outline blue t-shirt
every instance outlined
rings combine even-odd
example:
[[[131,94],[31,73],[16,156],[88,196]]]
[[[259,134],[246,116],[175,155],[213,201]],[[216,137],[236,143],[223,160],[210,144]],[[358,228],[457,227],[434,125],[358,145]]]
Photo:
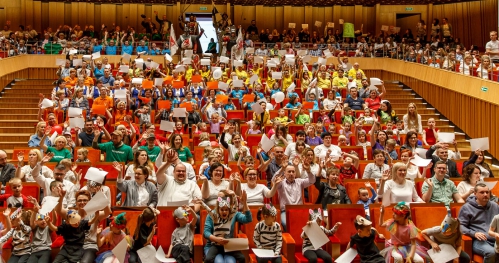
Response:
[[[106,46],[106,50],[105,50],[107,55],[116,55],[117,50],[117,46]]]
[[[345,101],[344,103],[347,103],[349,107],[353,110],[363,110],[362,104],[363,106],[364,102],[360,97],[357,97],[357,99],[353,99],[352,97],[348,97]]]
[[[102,47],[103,49],[102,45],[95,45],[93,46],[93,50],[92,52],[94,53],[102,51]]]
[[[121,53],[122,55],[126,53],[131,55],[133,52],[133,46],[131,45],[123,45],[122,47],[122,51]]]
[[[296,104],[287,103],[285,107],[286,108],[296,108],[300,106],[302,104],[298,102],[294,103]]]
[[[243,95],[245,95],[247,92],[244,90],[232,90],[230,94],[232,96],[230,97],[236,98],[240,100],[242,99]]]
[[[145,54],[148,54],[148,47],[146,46],[137,46],[136,51],[137,53],[145,51]]]

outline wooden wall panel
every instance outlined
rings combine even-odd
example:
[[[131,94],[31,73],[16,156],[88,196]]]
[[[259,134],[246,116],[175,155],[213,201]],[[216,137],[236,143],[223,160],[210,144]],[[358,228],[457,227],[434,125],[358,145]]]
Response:
[[[47,29],[48,27],[52,27],[51,23],[49,22],[50,12],[50,7],[49,3],[45,2],[41,2],[41,27],[37,28],[38,27],[35,27],[37,31],[41,31],[43,27],[43,30]]]
[[[33,0],[25,0],[24,8],[25,20],[25,26],[30,25],[32,26],[34,21],[34,5]]]
[[[284,13],[284,9],[282,6],[279,6],[275,7],[275,28],[279,29],[283,29],[285,26],[283,22]]]
[[[34,29],[38,32],[40,32],[41,27],[42,23],[42,13],[39,11],[42,10],[41,5],[41,1],[34,1],[33,4],[33,11],[32,13],[33,17],[33,21],[32,25]]]
[[[87,3],[78,3],[78,13],[76,14],[78,18],[78,25],[80,25],[81,29],[84,30],[86,24],[87,25]]]
[[[71,24],[69,25],[77,25],[80,23],[79,20],[79,14],[78,16],[80,9],[80,3],[76,3],[74,4],[69,4],[69,8],[71,13]]]
[[[264,22],[263,26],[260,28],[269,29],[271,33],[273,29],[276,28],[276,19],[275,15],[276,9],[275,7],[269,7],[265,6],[264,8],[263,6],[263,11],[265,19],[266,20],[260,22]]]
[[[104,24],[109,28],[111,28],[113,23],[117,22],[116,21],[116,5],[114,4],[101,4],[101,12],[100,14],[101,20],[100,24]]]
[[[94,14],[94,19],[95,23],[94,25],[95,31],[99,32],[101,29],[102,22],[101,19],[102,5],[100,4],[94,4],[93,12]]]

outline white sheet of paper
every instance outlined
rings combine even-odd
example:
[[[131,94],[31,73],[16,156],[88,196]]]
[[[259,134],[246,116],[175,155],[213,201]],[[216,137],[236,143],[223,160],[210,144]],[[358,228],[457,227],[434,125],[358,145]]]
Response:
[[[186,112],[187,112],[185,108],[174,108],[173,111],[173,117],[181,117],[185,118],[186,116]]]
[[[129,71],[129,66],[125,65],[121,65],[119,71],[119,72],[124,73],[128,73]]]
[[[350,248],[338,257],[335,261],[337,263],[350,263],[354,260],[358,253],[356,249]]]
[[[116,256],[117,260],[121,263],[125,263],[125,258],[128,246],[128,243],[126,238],[123,238],[119,244],[112,250],[112,253]],[[98,193],[101,193],[101,191],[98,191]]]
[[[81,114],[82,116],[82,109],[73,107],[69,107],[68,110],[68,116],[71,117],[80,117]]]
[[[157,69],[159,66],[160,65],[156,62],[152,61],[150,64],[150,67],[153,69]]]
[[[483,151],[488,150],[490,149],[489,138],[487,137],[482,138],[470,139],[471,151],[481,150]]]
[[[191,58],[193,54],[193,51],[191,50],[184,50],[184,57],[188,57]]]
[[[384,191],[382,198],[382,204],[385,208],[386,207],[390,206],[391,202],[391,189],[386,189],[388,190]]]
[[[127,90],[125,89],[118,89],[120,90],[115,90],[114,93],[114,97],[117,99],[126,99],[127,95]]]
[[[252,248],[253,253],[258,257],[261,258],[273,258],[277,257],[274,253],[274,251],[270,249],[262,249]]]
[[[329,242],[329,239],[324,233],[316,222],[311,223],[313,224],[303,226],[303,229],[305,233],[309,238],[311,242],[314,247],[314,249],[318,249],[324,245],[325,244]]]
[[[263,58],[259,56],[255,56],[254,59],[254,63],[263,63]]]
[[[142,84],[143,79],[141,78],[133,78],[132,80],[132,84]]]
[[[254,112],[254,113],[259,114],[263,113],[264,111],[262,107],[259,103],[254,103],[251,107]]]
[[[302,57],[307,55],[307,50],[298,50],[297,53],[298,56],[302,56]]]
[[[97,211],[101,210],[109,204],[109,201],[102,191],[97,191],[97,192],[92,198],[85,206],[84,209],[88,215],[94,214]]]
[[[415,155],[414,158],[410,162],[418,167],[425,167],[433,160],[429,159],[426,159],[422,158],[418,155]]]
[[[210,63],[210,59],[201,59],[201,65],[208,65],[209,66],[211,62]]]
[[[276,64],[275,63],[270,61],[270,62],[267,63],[267,67],[270,69],[271,68],[275,68],[276,66]]]
[[[229,60],[229,58],[224,56],[221,56],[220,58],[220,62],[226,64],[228,64]]]
[[[83,55],[82,58],[84,60],[91,60],[92,56],[90,55]]]
[[[101,55],[100,52],[94,52],[96,53],[92,53],[92,59],[96,59],[100,58]]]
[[[162,79],[164,78],[155,78],[154,81],[154,85],[157,86],[162,86],[164,80]]]
[[[56,66],[65,66],[66,60],[67,59],[56,59]]]
[[[165,59],[170,62],[172,62],[173,58],[168,54],[165,54]]]
[[[171,201],[167,202],[167,206],[180,207],[180,206],[189,205],[189,200],[184,200],[180,201]]]
[[[125,52],[122,56],[122,58],[126,61],[130,60],[131,56],[130,54],[126,53]]]
[[[246,49],[246,53],[249,54],[254,54],[254,48],[249,47],[247,48]]]
[[[285,61],[286,64],[289,65],[294,65],[295,63],[295,59],[293,58],[286,58]]]
[[[282,72],[272,72],[272,78],[275,79],[282,79]]]
[[[370,84],[373,85],[381,85],[381,80],[378,78],[370,78]]]
[[[137,53],[138,55],[142,55],[146,53],[146,51],[142,51]]]
[[[168,121],[162,120],[160,126],[160,130],[171,132],[173,132],[175,125],[175,123],[174,122],[170,122]]]
[[[243,83],[244,84],[243,80],[242,80],[236,79],[238,80],[233,80],[232,85],[233,83],[233,87],[243,87]]]
[[[55,106],[54,105],[53,101],[49,99],[45,98],[44,98],[41,104],[42,104],[41,107],[43,109],[51,107]]]
[[[498,181],[480,181],[480,183],[484,183],[489,189],[490,190],[494,188],[496,186],[497,182]]]
[[[433,262],[447,262],[459,257],[459,255],[456,251],[451,245],[447,244],[439,244],[440,250],[441,251],[437,252],[433,250],[435,249],[430,249],[427,251]]]
[[[166,255],[162,247],[160,245],[159,247],[155,254],[156,259],[163,263],[166,262],[175,262],[177,261],[173,258],[166,258]]]
[[[243,65],[243,61],[239,60],[234,60],[233,63],[235,67],[242,67]]]
[[[49,139],[51,142],[53,146],[55,143],[55,141],[56,137],[57,139],[58,133],[56,130],[51,136]]]
[[[250,84],[258,82],[259,76],[255,74],[256,75],[252,75],[250,79],[250,83],[252,83]]]
[[[185,66],[181,65],[177,65],[175,68],[175,71],[178,72],[184,72],[185,70]]]
[[[357,82],[355,81],[351,81],[353,82],[348,82],[347,86],[348,88],[349,89],[353,87],[357,87]]]
[[[218,88],[222,90],[227,91],[228,89],[228,84],[224,82],[218,82]]]
[[[295,28],[296,27],[296,23],[288,23],[288,28]]]
[[[317,78],[314,78],[309,84],[309,85],[307,86],[312,87],[317,84],[317,80],[318,82]]]
[[[315,21],[314,25],[317,27],[321,27],[322,23],[321,21]]]
[[[287,92],[290,93],[295,91],[296,86],[294,82],[291,84],[290,85],[287,89]]]
[[[238,251],[244,250],[248,250],[249,248],[248,239],[246,238],[230,238],[228,243],[224,245],[224,248],[225,252]]]
[[[321,65],[326,65],[327,63],[327,59],[321,57],[319,58],[318,59],[317,63]]]
[[[69,52],[69,55],[77,54],[79,52],[75,49],[71,49]]]
[[[78,66],[82,66],[82,64],[83,60],[81,59],[74,59],[73,61],[73,65],[74,67]]]
[[[88,180],[93,180],[91,181],[97,182],[102,184],[108,172],[99,170],[99,169],[94,167],[90,167],[87,171],[87,172],[84,178]]]
[[[326,50],[323,51],[323,53],[326,57],[327,58],[332,57],[333,56],[330,51],[326,49]]]
[[[102,85],[105,87],[110,87],[110,84],[108,83]]]
[[[448,143],[452,143],[455,138],[455,134],[451,132],[450,133],[446,132],[438,132],[438,141],[441,142]]]
[[[60,198],[51,196],[46,196],[44,199],[45,202],[42,204],[41,208],[38,213],[44,215],[51,212],[57,205],[59,201],[57,200]]]
[[[71,128],[76,128],[76,127],[80,128],[84,128],[85,120],[84,118],[76,117],[72,118],[69,118],[70,129]]]
[[[280,59],[278,58],[271,58],[271,61],[275,63],[276,65],[279,64],[280,64]]]
[[[334,28],[334,23],[332,22],[327,22],[327,27],[332,28]]]
[[[139,58],[134,60],[136,61],[134,62],[138,63],[142,63],[143,65],[144,61],[142,58]]]
[[[136,68],[139,69],[143,69],[144,63],[145,62],[137,62],[136,64]]]
[[[265,134],[263,134],[260,142],[261,144],[262,149],[267,153],[275,146],[275,142],[274,141],[269,139]]]
[[[156,249],[151,245],[149,245],[137,250],[137,253],[142,262],[161,263],[163,263],[157,259],[156,258]]]
[[[187,65],[192,63],[192,59],[187,57],[183,57],[185,58],[182,58],[182,64],[183,64]]]
[[[429,150],[422,148],[416,148],[415,152],[422,158],[426,158],[426,152]]]
[[[286,52],[286,50],[278,50],[278,54],[281,56],[285,56]]]

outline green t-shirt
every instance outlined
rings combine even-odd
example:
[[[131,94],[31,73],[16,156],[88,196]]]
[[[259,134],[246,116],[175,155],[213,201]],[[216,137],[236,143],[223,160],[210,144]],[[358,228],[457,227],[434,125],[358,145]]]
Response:
[[[100,150],[106,153],[106,156],[105,161],[108,162],[114,162],[114,161],[127,163],[129,161],[133,161],[133,152],[131,147],[123,143],[120,147],[116,148],[113,143],[114,142],[108,142],[106,143],[102,143],[98,145]]]
[[[59,53],[62,49],[62,48],[61,44],[57,43],[56,43],[49,42],[44,45],[45,54],[59,54]]]
[[[296,124],[301,124],[310,123],[310,116],[307,114],[301,114],[296,117]]]
[[[49,161],[51,162],[55,162],[59,163],[62,159],[72,159],[72,157],[71,153],[68,149],[64,148],[61,150],[60,151],[53,147],[48,147],[47,152],[48,153],[52,152],[53,154],[54,152],[54,157]]]
[[[188,158],[192,158],[193,157],[191,152],[188,147],[183,147],[181,149],[178,149],[177,150],[178,156],[181,161],[183,162],[187,162]],[[183,150],[180,150],[182,149],[183,148]]]
[[[161,151],[160,147],[156,146],[155,146],[151,149],[150,150],[148,146],[142,146],[139,148],[146,151],[148,155],[150,160],[154,163],[156,161],[157,157],[160,153]]]

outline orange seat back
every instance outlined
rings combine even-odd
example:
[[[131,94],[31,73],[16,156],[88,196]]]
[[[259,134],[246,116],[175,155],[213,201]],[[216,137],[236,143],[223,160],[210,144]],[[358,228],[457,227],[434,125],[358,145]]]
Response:
[[[29,151],[33,149],[40,149],[38,148],[20,147],[16,147],[13,149],[12,158],[12,162],[14,163],[18,161],[17,157],[19,153],[23,152],[24,162],[28,162],[29,156]]]
[[[171,238],[173,231],[177,228],[178,224],[173,214],[173,213],[177,207],[157,207],[160,212],[157,218],[158,234],[158,245],[162,246],[163,250],[166,251],[169,249],[171,242]],[[192,220],[193,215],[189,215],[189,221]]]
[[[256,224],[260,221],[257,218],[257,214],[261,206],[250,206],[250,212],[251,210],[253,220],[249,223],[242,225],[241,224],[241,229],[242,233],[246,234],[247,237],[249,242],[249,246],[250,248],[254,248],[256,247],[254,243],[253,237]],[[279,209],[277,209],[276,222],[280,224],[281,220],[281,214]],[[263,219],[263,215],[261,219],[262,221]]]
[[[98,168],[100,168],[109,173],[106,176],[106,180],[116,180],[118,175],[118,173],[116,169],[115,170],[112,162],[96,162],[93,167]],[[126,167],[124,163],[121,163],[123,167]]]
[[[380,212],[380,208],[381,204],[377,203],[379,204],[371,204],[369,208],[370,214],[370,220],[372,223],[372,225],[380,234],[384,235],[386,239],[390,239],[390,234],[386,228],[387,227],[381,227],[379,224]],[[391,218],[393,218],[393,212],[392,210],[393,206],[390,206],[385,208],[384,217],[383,222]]]
[[[100,150],[94,149],[90,147],[75,147],[74,152],[74,160],[78,159],[77,158],[77,151],[81,148],[85,148],[88,150],[88,154],[87,159],[93,164],[100,162],[101,152]]]
[[[345,179],[343,182],[347,192],[347,194],[353,204],[355,204],[359,201],[359,197],[358,190],[361,188],[366,188],[365,185],[366,182],[370,182],[370,183],[372,187],[373,185],[375,192],[377,187],[374,179]],[[368,188],[369,196],[372,197],[372,193]]]
[[[22,195],[27,196],[25,197],[31,196],[40,201],[40,186],[35,182],[23,182],[22,185]],[[5,187],[5,194],[12,194],[12,190],[8,183]],[[29,204],[25,204],[23,205],[24,207],[29,206],[31,207],[31,203]],[[8,202],[4,202],[4,206],[6,207],[7,203]]]
[[[258,146],[259,142],[260,143],[262,136],[261,134],[251,135],[253,134],[247,134],[246,137],[247,147],[251,149],[254,146]]]
[[[340,242],[341,251],[345,251],[345,249],[349,241],[351,236],[358,232],[357,231],[353,223],[357,215],[365,216],[364,206],[359,204],[330,204],[327,206],[328,214],[328,221],[330,227],[334,226],[337,222],[341,222],[342,224],[337,233],[336,231],[336,236],[339,238]]]
[[[227,113],[227,120],[236,119],[245,120],[245,114],[244,110],[228,110]]]
[[[85,186],[86,184],[87,179],[85,179],[85,176],[89,168],[92,166],[91,163],[85,162],[87,163],[79,162],[78,162],[73,163],[77,165],[76,171],[79,172],[81,171],[80,186],[81,187]]]
[[[421,230],[422,230],[436,226],[440,226],[443,220],[447,214],[447,209],[443,203],[413,203],[410,205],[411,213],[411,217],[415,225]]]

